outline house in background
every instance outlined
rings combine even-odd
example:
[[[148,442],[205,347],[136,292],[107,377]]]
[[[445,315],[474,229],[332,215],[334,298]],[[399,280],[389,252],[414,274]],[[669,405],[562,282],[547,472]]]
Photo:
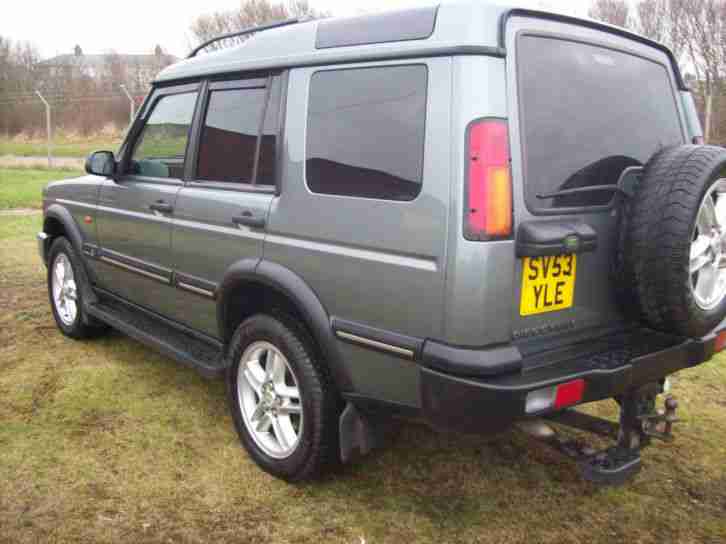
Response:
[[[37,63],[34,69],[38,71],[38,80],[42,89],[51,92],[66,92],[72,87],[80,90],[84,88],[109,91],[118,89],[118,85],[123,84],[133,93],[145,92],[157,73],[167,66],[179,60],[174,56],[165,53],[158,44],[152,54],[121,54],[114,52],[102,54],[85,54],[80,46],[76,44],[73,53],[59,55]]]

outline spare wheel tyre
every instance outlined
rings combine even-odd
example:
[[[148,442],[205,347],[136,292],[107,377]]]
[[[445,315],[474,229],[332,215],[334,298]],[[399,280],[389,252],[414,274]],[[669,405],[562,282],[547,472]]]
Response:
[[[661,150],[649,161],[626,213],[623,254],[630,282],[636,293],[635,300],[643,317],[653,328],[689,337],[701,337],[713,330],[726,316],[726,149],[712,146],[680,146]]]

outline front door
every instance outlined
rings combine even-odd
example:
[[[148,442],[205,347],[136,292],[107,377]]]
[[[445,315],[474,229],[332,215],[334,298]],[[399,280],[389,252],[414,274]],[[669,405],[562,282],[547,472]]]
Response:
[[[216,313],[216,291],[228,268],[239,260],[261,258],[269,207],[275,192],[275,163],[277,143],[280,94],[279,77],[260,78],[212,82],[207,85],[200,110],[199,137],[193,153],[193,167],[190,181],[179,192],[175,207],[172,241],[175,276],[178,289],[171,317],[211,336],[218,336]]]
[[[121,172],[117,179],[108,179],[101,188],[97,218],[99,244],[98,257],[98,281],[100,286],[128,300],[165,315],[169,314],[174,305],[174,294],[172,286],[171,225],[178,194],[183,184],[189,134],[196,105],[198,84],[156,91],[142,115],[142,126],[128,142],[120,166]]]

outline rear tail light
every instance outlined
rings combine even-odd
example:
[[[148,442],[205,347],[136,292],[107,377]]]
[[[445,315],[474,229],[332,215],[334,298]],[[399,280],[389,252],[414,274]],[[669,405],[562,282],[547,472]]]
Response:
[[[714,352],[719,352],[723,351],[726,347],[726,331],[722,331],[717,335],[714,346]]]
[[[533,391],[528,394],[526,400],[526,413],[532,414],[551,409],[562,409],[582,402],[585,390],[585,382],[582,378],[573,381],[546,388]]]
[[[468,129],[467,146],[467,168],[465,230],[465,237],[470,240],[486,240],[509,237],[512,231],[512,187],[508,130],[506,121],[501,119],[482,119],[472,123]]]

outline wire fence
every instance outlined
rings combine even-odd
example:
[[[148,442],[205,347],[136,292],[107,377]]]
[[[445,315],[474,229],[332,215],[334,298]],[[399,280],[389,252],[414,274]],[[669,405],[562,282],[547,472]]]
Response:
[[[144,98],[142,94],[130,92],[122,85],[117,91],[109,91],[101,93],[68,93],[39,91],[16,93],[5,93],[0,96],[0,136],[8,140],[19,135],[35,139],[41,136],[47,140],[47,151],[49,166],[53,164],[53,143],[58,132],[69,133],[81,136],[89,136],[104,132],[119,133],[127,128]]]

